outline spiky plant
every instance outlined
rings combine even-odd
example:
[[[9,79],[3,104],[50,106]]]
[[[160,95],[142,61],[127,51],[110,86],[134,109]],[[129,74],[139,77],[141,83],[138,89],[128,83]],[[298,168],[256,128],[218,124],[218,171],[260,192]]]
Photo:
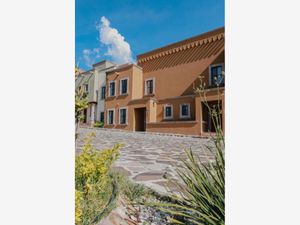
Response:
[[[218,225],[225,225],[225,167],[224,152],[225,144],[223,132],[221,128],[221,112],[220,103],[218,100],[218,106],[213,108],[210,107],[206,99],[206,95],[205,84],[200,77],[200,87],[196,89],[196,92],[200,94],[202,100],[208,109],[216,131],[215,135],[211,137],[213,145],[204,146],[214,154],[214,160],[204,163],[199,158],[194,156],[192,150],[186,150],[187,159],[182,161],[185,169],[178,169],[178,174],[183,184],[178,185],[180,191],[180,195],[172,195],[170,202],[156,204],[160,209],[172,215],[170,222],[176,224]],[[220,90],[218,86],[218,95],[220,94]]]

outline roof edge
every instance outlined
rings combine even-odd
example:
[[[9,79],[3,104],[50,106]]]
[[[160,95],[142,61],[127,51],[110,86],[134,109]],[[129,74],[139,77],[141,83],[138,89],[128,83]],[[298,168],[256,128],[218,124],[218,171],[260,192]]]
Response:
[[[103,64],[106,62],[108,62],[115,65],[116,64],[108,60],[102,60],[102,61],[92,64],[93,67]]]
[[[136,67],[142,70],[142,67],[139,66],[133,63],[126,63],[128,64],[123,64],[118,66],[114,69],[110,70],[106,72],[107,74],[122,70],[131,68],[132,67]]]
[[[142,58],[144,58],[153,55],[153,54],[168,50],[172,48],[178,47],[184,44],[198,40],[200,40],[211,36],[216,34],[225,32],[225,27],[223,26],[224,27],[220,27],[201,34],[173,43],[167,45],[159,48],[154,49],[150,51],[137,55],[137,61],[138,61]]]

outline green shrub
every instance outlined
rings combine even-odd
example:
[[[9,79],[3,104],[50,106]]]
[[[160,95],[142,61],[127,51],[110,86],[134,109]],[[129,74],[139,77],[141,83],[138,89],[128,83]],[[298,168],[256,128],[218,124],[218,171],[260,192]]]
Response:
[[[89,225],[94,223],[96,219],[100,220],[103,213],[111,201],[114,190],[114,185],[112,176],[110,176],[110,169],[112,164],[117,158],[119,154],[119,149],[120,145],[116,145],[111,149],[99,150],[95,149],[91,142],[96,134],[92,133],[87,136],[82,152],[76,156],[75,163],[75,189],[76,187],[75,195],[75,221],[77,225]]]
[[[131,182],[132,181],[127,180],[126,184],[124,185],[122,189],[123,189],[123,193],[130,203],[136,203],[140,201],[142,199],[140,198],[144,196],[148,193],[145,192],[147,192],[144,185]]]
[[[83,115],[84,110],[88,107],[88,99],[86,93],[81,89],[75,91],[75,119],[76,125],[75,136],[75,140],[77,139],[79,135],[78,132],[79,126],[82,121],[84,121],[84,113]]]
[[[104,125],[104,123],[102,122],[97,121],[94,123],[94,127],[100,128],[101,126],[101,129]]]

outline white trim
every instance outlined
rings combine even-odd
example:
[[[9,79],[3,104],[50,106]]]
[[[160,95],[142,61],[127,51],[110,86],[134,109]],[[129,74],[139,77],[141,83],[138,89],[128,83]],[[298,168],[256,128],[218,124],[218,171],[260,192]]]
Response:
[[[108,96],[111,97],[115,97],[116,95],[116,91],[117,93],[116,89],[116,83],[115,80],[111,80],[113,81],[109,81],[109,86],[108,90],[109,88],[108,92]],[[114,95],[111,95],[111,89],[110,84],[113,83],[115,84],[114,87],[115,85]]]
[[[173,119],[173,105],[171,104],[164,104],[164,119],[168,120],[169,119]],[[171,107],[171,116],[167,117],[166,114],[166,107]]]
[[[129,92],[129,77],[125,77],[119,80],[119,95],[127,95]],[[122,89],[122,82],[123,80],[127,80],[127,92],[125,93],[121,93]]]
[[[224,71],[224,63],[217,63],[219,64],[215,64],[209,65],[209,86],[213,85],[211,83],[211,68],[214,67],[218,66],[222,66],[222,71]]]
[[[191,116],[191,110],[190,103],[183,103],[181,104],[180,105],[180,118],[190,118]],[[183,116],[182,113],[182,105],[188,105],[188,116]]]
[[[151,78],[145,79],[144,84],[144,95],[150,95],[155,94],[155,77],[153,77]],[[146,86],[147,81],[150,81],[148,80],[153,80],[153,93],[149,94],[148,92],[147,94],[147,84]]]
[[[111,125],[115,125],[115,108],[110,108],[112,109],[107,109],[107,114],[106,112],[107,118],[105,119],[107,119],[106,123],[107,121],[107,125]],[[109,111],[113,111],[113,123],[111,124],[109,122]]]
[[[119,110],[119,119],[118,124],[121,125],[128,125],[128,107],[120,107]],[[126,120],[124,124],[121,124],[120,121],[120,116],[121,114],[120,113],[121,109],[126,109]]]

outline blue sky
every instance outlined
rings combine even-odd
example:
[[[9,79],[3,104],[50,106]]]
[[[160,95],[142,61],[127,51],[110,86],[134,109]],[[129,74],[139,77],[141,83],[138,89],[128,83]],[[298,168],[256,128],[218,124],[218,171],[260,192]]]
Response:
[[[162,46],[194,36],[219,27],[224,26],[224,0],[125,0],[76,0],[75,13],[75,58],[75,63],[85,70],[90,69],[91,64],[105,59],[109,60],[116,61],[116,56],[119,46],[119,42],[123,47],[129,44],[131,57],[135,60],[137,55]],[[118,46],[111,46],[110,35],[102,39],[97,28],[100,24],[102,15],[109,21],[108,32],[111,32],[113,28],[117,29],[112,33],[117,33],[118,37],[123,36],[126,40],[117,42],[112,43]],[[108,48],[112,50],[108,54]]]

